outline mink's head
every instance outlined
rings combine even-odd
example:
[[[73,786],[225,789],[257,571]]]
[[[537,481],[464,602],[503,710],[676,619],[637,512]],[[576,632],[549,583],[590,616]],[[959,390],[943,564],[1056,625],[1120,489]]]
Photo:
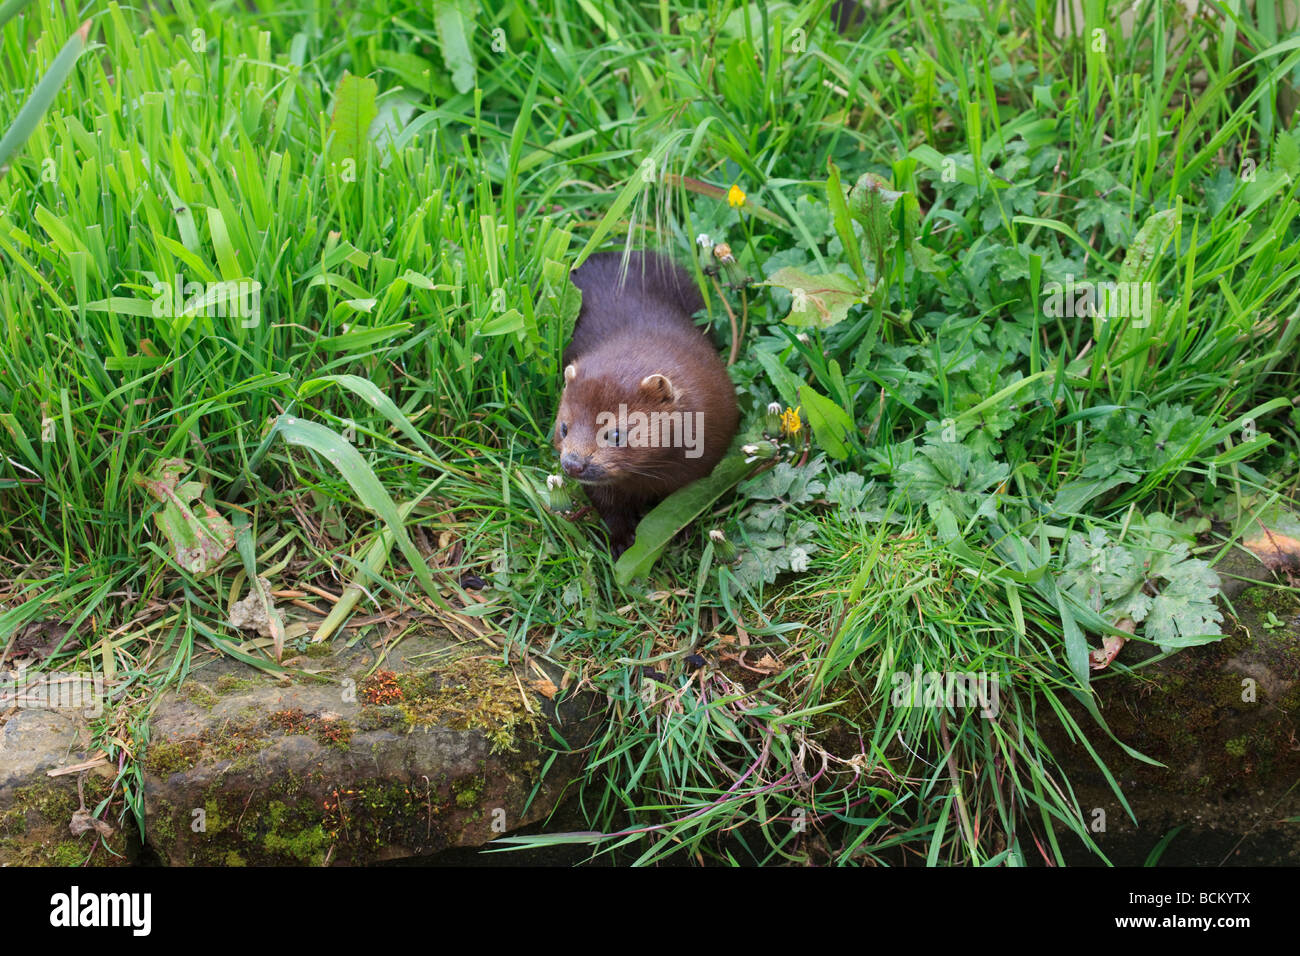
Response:
[[[587,485],[632,484],[648,490],[675,486],[684,462],[703,441],[703,435],[689,423],[682,428],[683,415],[677,408],[678,394],[669,376],[658,372],[636,377],[584,369],[581,359],[565,367],[565,383],[552,441],[560,455],[560,464],[567,476]]]

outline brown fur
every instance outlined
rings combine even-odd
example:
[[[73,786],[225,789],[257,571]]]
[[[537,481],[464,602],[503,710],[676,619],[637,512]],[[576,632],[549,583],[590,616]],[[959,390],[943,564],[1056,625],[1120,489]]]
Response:
[[[734,388],[711,340],[691,322],[690,314],[704,307],[696,288],[684,271],[662,256],[632,252],[624,275],[621,253],[596,253],[571,275],[584,296],[573,336],[564,356],[566,382],[552,438],[566,473],[585,485],[590,500],[609,528],[611,550],[616,557],[632,543],[636,525],[647,509],[680,487],[708,474],[722,457],[736,432],[739,417]],[[678,413],[659,437],[675,439],[670,446],[647,446],[648,430],[635,428],[637,414],[658,413],[661,430],[666,417]],[[625,420],[632,423],[616,446],[609,443],[621,404],[627,409]],[[699,428],[694,434],[676,429],[679,419]],[[697,458],[689,455],[685,439],[701,451]],[[603,411],[614,423],[598,421]],[[629,439],[644,439],[634,447]]]

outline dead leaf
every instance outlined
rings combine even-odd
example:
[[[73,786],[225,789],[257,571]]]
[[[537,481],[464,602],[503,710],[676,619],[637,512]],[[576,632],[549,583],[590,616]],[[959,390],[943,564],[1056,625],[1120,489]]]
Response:
[[[553,699],[558,691],[557,686],[550,680],[545,678],[536,680],[530,682],[530,686],[548,699]]]
[[[285,633],[285,627],[271,595],[271,588],[267,580],[259,577],[247,596],[233,605],[229,613],[228,622],[232,627],[243,630],[256,630],[259,636],[272,639],[276,660],[280,659]]]
[[[95,818],[85,805],[84,792],[84,783],[87,773],[83,771],[77,779],[79,802],[79,808],[73,812],[69,826],[70,831],[74,836],[78,836],[93,829],[101,837],[105,838],[111,836],[115,830],[105,821]]]
[[[1300,568],[1300,540],[1259,525],[1263,533],[1259,535],[1243,541],[1244,546],[1257,556],[1266,567],[1273,571]]]
[[[192,467],[179,458],[159,460],[150,475],[133,475],[133,481],[164,506],[154,514],[154,521],[170,545],[178,564],[192,573],[202,575],[214,569],[234,545],[234,530],[230,523],[201,499],[206,485],[201,481],[179,482],[180,476]],[[203,514],[196,513],[195,503],[201,507]]]
[[[1107,668],[1117,656],[1119,652],[1127,642],[1128,638],[1117,635],[1107,635],[1103,640],[1103,648],[1091,650],[1089,654],[1091,670],[1101,670]],[[1123,618],[1116,622],[1115,626],[1131,635],[1135,632],[1136,623],[1128,618]]]
[[[79,809],[73,812],[69,827],[70,831],[75,837],[93,829],[102,837],[110,837],[115,830],[108,823],[93,816],[89,810]]]

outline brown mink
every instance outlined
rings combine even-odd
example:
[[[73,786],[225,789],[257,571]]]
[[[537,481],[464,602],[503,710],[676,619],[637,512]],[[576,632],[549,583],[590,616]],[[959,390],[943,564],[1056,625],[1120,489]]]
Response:
[[[665,257],[649,252],[630,252],[624,272],[622,252],[592,254],[570,277],[582,293],[582,304],[573,334],[564,356],[565,383],[553,437],[565,473],[585,486],[590,502],[608,526],[611,552],[616,558],[632,544],[637,523],[649,508],[674,491],[710,473],[732,442],[739,420],[734,387],[708,335],[694,325],[690,316],[704,305],[697,288],[685,271]]]

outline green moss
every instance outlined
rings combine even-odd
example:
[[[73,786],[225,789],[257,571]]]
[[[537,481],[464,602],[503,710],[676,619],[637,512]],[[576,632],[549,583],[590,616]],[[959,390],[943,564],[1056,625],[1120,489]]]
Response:
[[[63,867],[73,867],[80,866],[86,859],[88,848],[77,843],[69,841],[57,844],[52,850],[51,857],[53,865]]]
[[[79,867],[84,863],[92,847],[92,842],[88,840],[84,845],[72,840],[51,843],[27,842],[16,839],[2,839],[0,843],[0,859],[4,864],[29,867]],[[106,857],[96,857],[102,861]]]
[[[191,681],[183,685],[177,693],[180,698],[194,703],[206,710],[210,710],[215,706],[219,699],[208,686],[197,682]]]
[[[15,793],[14,806],[24,811],[35,811],[46,823],[57,823],[69,819],[73,810],[77,807],[71,792],[62,792],[54,787],[35,785],[20,789]]]
[[[27,829],[25,813],[18,809],[11,809],[0,814],[0,835],[11,836],[24,834]]]
[[[61,783],[39,783],[14,791],[10,808],[0,814],[0,864],[34,866],[81,866],[95,845],[94,836],[84,835],[79,838],[69,838],[68,824],[79,805],[75,783],[65,778]],[[96,774],[86,776],[84,784],[86,805],[92,807],[112,794],[112,780]],[[121,855],[121,833],[108,838],[107,844],[118,855],[98,853],[95,860],[102,865],[126,862]]]
[[[383,781],[366,781],[338,796],[337,802],[331,802],[325,816],[325,828],[332,838],[338,839],[346,854],[350,847],[364,859],[378,849],[396,845],[407,847],[418,853],[430,849],[431,824],[454,807],[454,801],[438,789],[424,782],[414,785]],[[445,844],[440,840],[435,844],[439,848]]]
[[[482,776],[459,781],[453,785],[454,801],[459,808],[466,809],[478,807],[486,781]]]
[[[193,865],[314,865],[326,862],[359,863],[374,860],[376,853],[395,846],[417,854],[433,852],[461,840],[468,830],[481,840],[482,803],[495,781],[484,772],[452,783],[441,774],[437,782],[422,780],[410,783],[371,779],[350,783],[346,789],[333,789],[309,773],[271,783],[251,813],[246,788],[235,792],[219,781],[203,794],[206,828],[202,834],[191,834],[190,808],[157,803],[157,817],[150,815],[150,840],[161,848],[182,849],[184,862]]]
[[[266,715],[263,709],[255,704],[249,704],[242,707],[235,715],[234,721],[223,728],[223,732],[227,730],[244,731],[250,730],[256,727],[262,722]]]
[[[1288,615],[1294,614],[1297,608],[1297,600],[1291,592],[1284,588],[1256,585],[1245,590],[1239,599],[1245,604],[1259,612],[1272,612],[1284,621]]]
[[[321,864],[324,859],[324,853],[331,841],[319,823],[310,828],[302,830],[290,836],[284,836],[274,832],[266,834],[264,844],[268,852],[286,854],[304,863]]]
[[[218,678],[216,682],[216,690],[219,695],[226,696],[251,690],[257,686],[257,682],[248,678],[242,678],[227,674]]]
[[[290,830],[286,825],[291,813],[286,805],[277,801],[270,804],[268,810],[270,828],[262,840],[268,853],[286,855],[304,863],[321,864],[324,860],[324,853],[332,841],[319,822],[296,830]]]
[[[166,845],[174,844],[176,837],[176,833],[173,813],[169,811],[171,806],[165,805],[159,808],[159,812],[152,815],[148,818],[148,826],[151,834]]]
[[[284,777],[272,787],[272,793],[279,795],[291,796],[295,796],[301,792],[303,783],[294,771],[287,771]]]
[[[209,796],[204,802],[204,827],[203,832],[209,836],[219,834],[224,828],[226,824],[217,800],[214,796]]]
[[[1230,754],[1235,757],[1241,758],[1245,756],[1247,751],[1247,741],[1245,737],[1240,737],[1229,740],[1225,744],[1225,750]]]
[[[474,658],[462,658],[428,673],[395,675],[395,682],[401,693],[400,707],[411,726],[441,725],[460,730],[479,730],[487,735],[492,753],[516,750],[517,734],[536,735],[537,715],[529,710],[510,669],[495,662]]]
[[[12,815],[26,816],[30,812],[36,813],[45,823],[66,826],[73,812],[79,808],[76,786],[69,781],[69,785],[45,784],[34,784],[14,791],[11,808],[6,815],[16,823],[16,819]],[[84,787],[87,806],[92,806],[109,795],[112,789],[112,783],[97,774],[87,775]]]
[[[327,642],[309,643],[304,651],[304,655],[310,658],[321,658],[330,656],[332,652],[332,646]]]

